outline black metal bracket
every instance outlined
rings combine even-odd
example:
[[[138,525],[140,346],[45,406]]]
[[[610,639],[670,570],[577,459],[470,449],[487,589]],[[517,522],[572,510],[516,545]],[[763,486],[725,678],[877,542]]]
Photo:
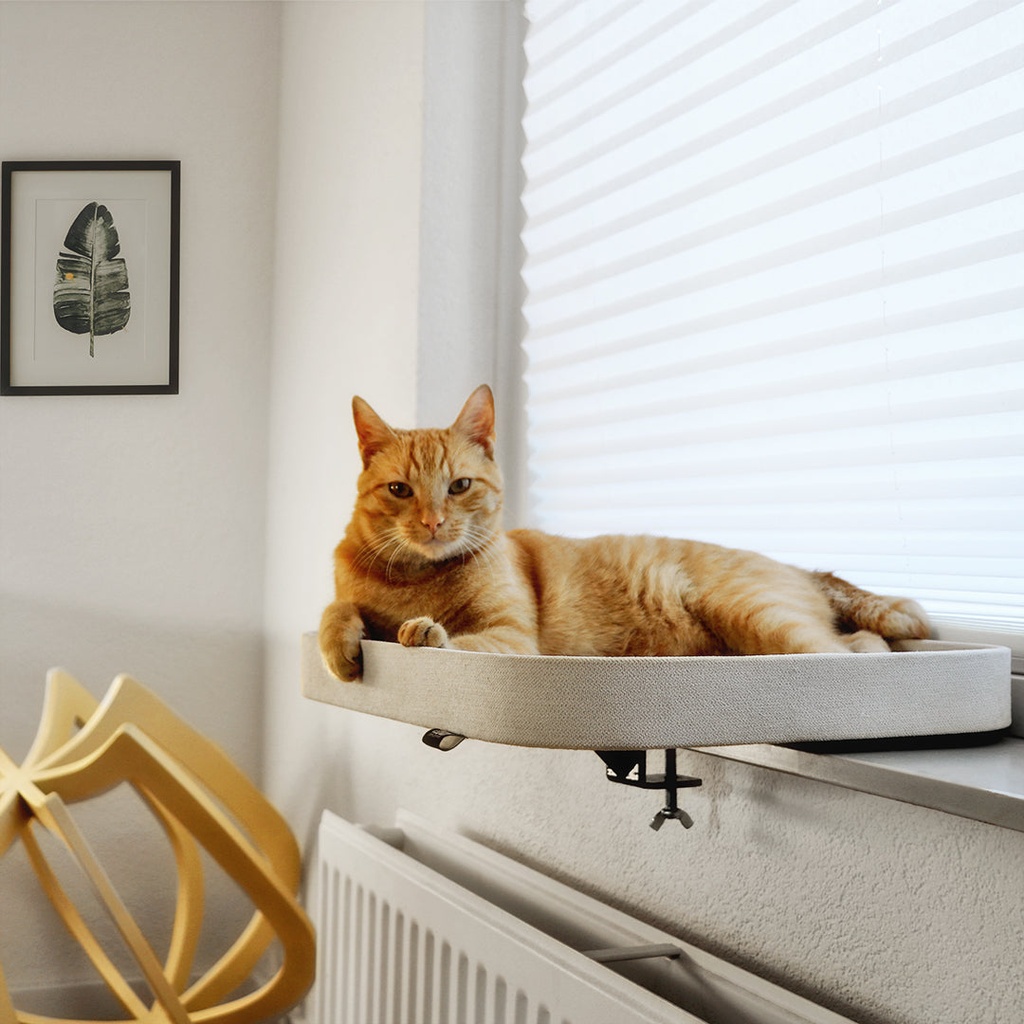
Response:
[[[459,745],[465,738],[463,735],[450,732],[446,730],[438,728],[434,728],[427,731],[422,737],[422,742],[426,745],[442,751],[449,751]]]
[[[700,778],[678,774],[676,767],[676,748],[665,748],[664,753],[664,773],[651,773],[647,770],[647,750],[627,750],[595,751],[606,765],[606,778],[613,783],[645,789],[664,789],[666,802],[664,807],[656,813],[649,826],[657,832],[668,819],[678,820],[687,830],[693,826],[693,819],[678,805],[678,789],[698,787],[703,784]],[[441,751],[448,751],[459,745],[466,737],[444,729],[436,728],[427,731],[422,738],[423,743]]]
[[[657,832],[667,820],[676,819],[687,829],[693,826],[693,819],[678,805],[678,790],[682,788],[692,788],[700,786],[703,781],[699,778],[678,774],[676,768],[676,749],[670,748],[664,750],[665,773],[650,774],[647,770],[647,750],[615,751],[595,751],[606,765],[606,778],[613,783],[648,789],[663,789],[666,797],[666,805],[657,812],[650,823],[650,827]]]

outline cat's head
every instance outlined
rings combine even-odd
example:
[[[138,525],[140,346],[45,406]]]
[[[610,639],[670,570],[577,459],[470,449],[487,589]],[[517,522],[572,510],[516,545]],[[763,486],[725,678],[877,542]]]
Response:
[[[501,527],[502,478],[494,459],[494,404],[490,388],[481,384],[468,399],[454,423],[446,429],[393,429],[360,397],[353,398],[353,413],[364,470],[359,477],[356,515],[363,542],[372,546],[372,556],[389,566],[443,561],[468,555],[483,548]]]

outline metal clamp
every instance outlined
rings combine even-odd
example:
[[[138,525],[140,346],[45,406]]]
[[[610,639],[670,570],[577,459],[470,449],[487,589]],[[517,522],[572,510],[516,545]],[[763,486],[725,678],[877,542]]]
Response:
[[[664,774],[649,774],[647,770],[647,750],[619,751],[595,751],[606,765],[606,777],[610,782],[646,789],[664,789],[667,803],[651,820],[650,827],[657,832],[667,820],[676,819],[688,830],[695,822],[678,804],[678,789],[699,787],[703,781],[699,778],[678,775],[676,768],[676,748],[669,748],[664,750],[665,762]]]

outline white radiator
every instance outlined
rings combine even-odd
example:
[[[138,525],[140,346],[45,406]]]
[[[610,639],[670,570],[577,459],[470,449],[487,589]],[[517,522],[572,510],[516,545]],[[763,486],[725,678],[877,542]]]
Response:
[[[312,1011],[317,1024],[724,1024],[851,1024],[847,1020],[598,902],[463,837],[442,831],[411,815],[400,812],[397,829],[372,834],[326,811],[320,825],[317,890],[318,964]],[[656,953],[633,960],[617,958]]]

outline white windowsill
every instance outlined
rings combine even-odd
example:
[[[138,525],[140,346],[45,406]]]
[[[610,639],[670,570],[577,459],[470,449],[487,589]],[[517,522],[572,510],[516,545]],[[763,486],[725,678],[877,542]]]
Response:
[[[858,746],[834,744],[780,746],[763,744],[698,748],[706,753],[767,768],[1024,832],[1024,647],[1019,634],[1009,635],[943,623],[937,635],[946,640],[1007,645],[1012,649],[1011,703],[1013,723],[1010,734],[993,742],[982,742],[969,736],[945,738],[929,747],[926,741],[872,741]]]
[[[855,752],[825,753],[818,749],[760,745],[732,746],[698,748],[703,752],[929,808],[1007,828],[1024,831],[1024,738],[1007,736],[987,745],[922,749],[873,749]]]

